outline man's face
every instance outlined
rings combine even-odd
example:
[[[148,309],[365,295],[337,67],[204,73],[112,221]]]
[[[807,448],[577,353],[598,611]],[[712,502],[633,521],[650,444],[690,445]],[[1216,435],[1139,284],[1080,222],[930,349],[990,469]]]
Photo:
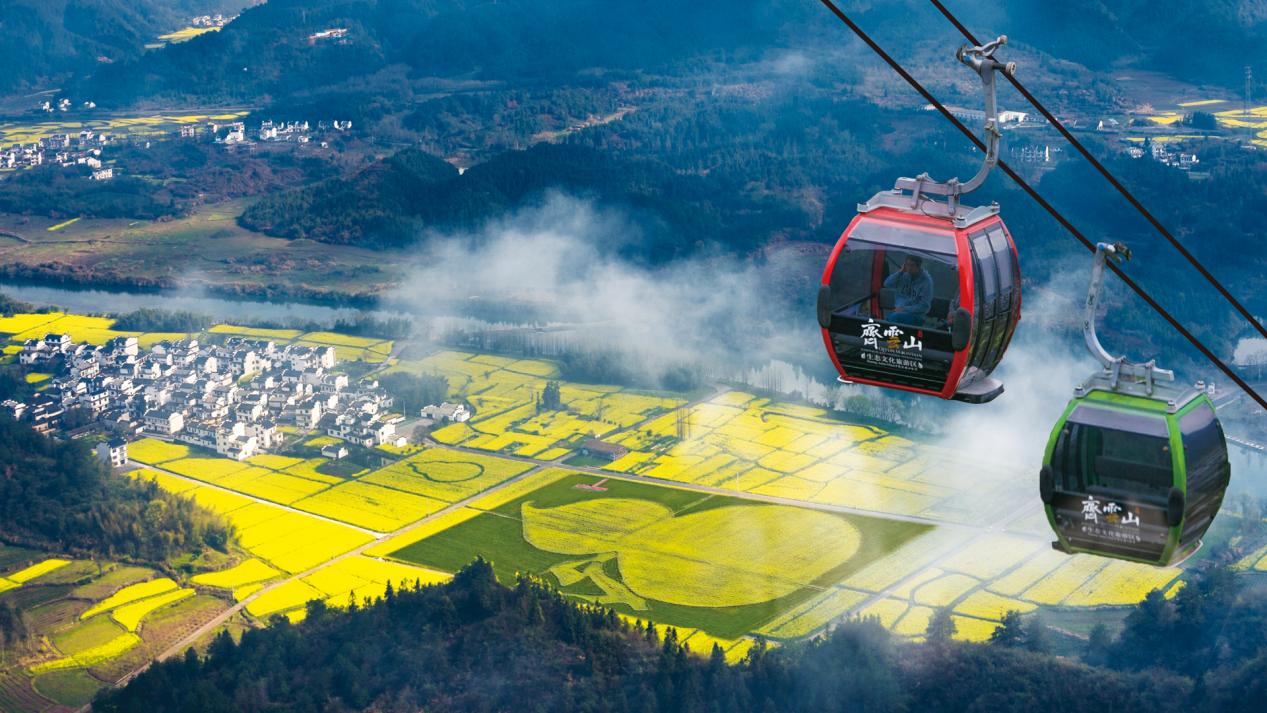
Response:
[[[903,271],[912,276],[917,276],[920,272],[920,266],[917,262],[910,258],[907,258],[903,265]]]

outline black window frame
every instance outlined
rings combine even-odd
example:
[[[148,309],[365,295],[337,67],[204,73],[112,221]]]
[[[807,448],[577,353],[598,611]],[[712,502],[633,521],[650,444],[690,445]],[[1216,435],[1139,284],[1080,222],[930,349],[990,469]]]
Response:
[[[1051,461],[1057,490],[1081,493],[1129,494],[1133,498],[1141,498],[1164,503],[1174,482],[1174,459],[1170,448],[1169,429],[1165,417],[1130,413],[1083,404],[1076,407],[1062,426],[1053,450]],[[1152,440],[1168,463],[1164,467],[1158,462],[1131,461],[1120,457],[1121,453],[1106,453],[1105,443],[1112,443],[1111,438],[1115,438],[1119,449],[1132,440],[1144,445],[1144,439]],[[1100,463],[1103,458],[1113,458],[1124,464],[1155,471],[1156,478],[1125,477],[1119,476],[1108,479],[1100,473]],[[1160,476],[1163,471],[1168,475],[1164,481]]]

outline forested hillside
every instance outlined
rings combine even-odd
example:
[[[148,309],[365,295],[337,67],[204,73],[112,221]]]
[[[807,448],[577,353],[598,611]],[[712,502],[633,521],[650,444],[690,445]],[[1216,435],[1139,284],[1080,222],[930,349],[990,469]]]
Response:
[[[0,93],[39,87],[44,83],[62,81],[72,74],[87,73],[114,62],[125,62],[143,54],[145,44],[154,42],[157,35],[179,28],[193,15],[214,12],[235,12],[252,0],[6,0],[0,8],[0,31],[5,39],[0,42],[0,65],[7,69],[0,77]]]
[[[288,98],[320,102],[323,95],[358,97],[362,103],[400,102],[425,89],[412,83],[430,78],[522,81],[656,71],[699,58],[749,61],[761,58],[772,45],[826,53],[846,42],[842,29],[818,4],[789,1],[733,4],[713,0],[684,4],[661,0],[617,5],[596,0],[505,0],[493,3],[470,0],[274,0],[247,12],[221,32],[209,34],[138,57],[135,52],[116,50],[117,59],[89,80],[104,102],[115,105],[156,98],[220,102],[284,101]],[[1167,72],[1184,79],[1239,87],[1241,65],[1267,59],[1267,5],[1261,0],[1213,3],[1184,0],[1158,16],[1155,4],[1138,0],[1110,4],[1088,0],[1057,6],[1042,0],[1007,3],[958,2],[948,4],[982,34],[1005,32],[1021,43],[1095,69],[1123,63]],[[928,3],[848,3],[843,4],[887,40],[912,49],[932,41],[959,41],[954,32]],[[1189,21],[1220,30],[1220,41],[1192,52]],[[145,23],[117,22],[117,46],[131,48]],[[347,28],[347,36],[337,41],[311,40],[310,35],[334,27]]]
[[[195,553],[206,547],[226,549],[231,534],[222,521],[183,498],[161,491],[152,483],[142,483],[114,474],[98,461],[83,442],[52,440],[5,416],[0,416],[0,542],[64,552],[159,561],[184,553]]]
[[[103,68],[93,81],[101,85],[103,101],[126,104],[138,97],[194,97],[206,101],[250,101],[266,95],[274,99],[325,88],[394,98],[410,91],[407,80],[426,77],[530,78],[535,81],[592,67],[641,71],[721,48],[748,48],[785,24],[788,11],[804,17],[804,3],[780,2],[735,6],[713,0],[685,5],[659,0],[634,4],[614,4],[591,0],[560,2],[517,0],[491,3],[474,0],[275,0],[245,12],[220,33],[208,34],[138,59]],[[310,34],[337,27],[348,29],[347,37],[336,41],[310,40]],[[628,32],[635,23],[646,31]]]
[[[1267,658],[1259,652],[1267,609],[1263,592],[1240,592],[1232,578],[1216,570],[1169,602],[1158,593],[1139,606],[1116,641],[1098,629],[1087,646],[1098,667],[1051,656],[1033,625],[1010,617],[988,645],[950,642],[953,624],[947,616],[934,616],[926,644],[898,643],[876,621],[849,621],[825,638],[780,648],[757,647],[740,666],[727,666],[719,650],[690,653],[677,643],[675,631],[630,625],[610,611],[576,604],[540,583],[523,579],[512,589],[498,584],[488,563],[477,560],[446,585],[390,592],[379,603],[342,612],[311,603],[307,620],[295,627],[279,617],[269,629],[246,632],[239,645],[224,633],[203,657],[194,654],[152,667],[120,691],[103,694],[94,709],[108,713],[307,711],[654,711],[871,711],[1000,711],[1070,713],[1116,710],[1249,712],[1267,703]]]
[[[726,250],[747,251],[759,246],[773,232],[801,221],[800,209],[789,200],[774,196],[736,195],[742,188],[723,179],[683,175],[654,159],[624,159],[582,146],[542,144],[525,151],[509,151],[460,175],[445,162],[415,150],[404,151],[350,179],[337,179],[267,197],[249,207],[240,220],[244,226],[278,236],[378,247],[397,247],[414,243],[426,229],[472,229],[507,210],[514,210],[552,190],[594,199],[611,208],[621,209],[643,229],[640,242],[631,236],[606,236],[612,244],[624,244],[630,254],[662,261],[691,252],[699,245],[722,245]]]

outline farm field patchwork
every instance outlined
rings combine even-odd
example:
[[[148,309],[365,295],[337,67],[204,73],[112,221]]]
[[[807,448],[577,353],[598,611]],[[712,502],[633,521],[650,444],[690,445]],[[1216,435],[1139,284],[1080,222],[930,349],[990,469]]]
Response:
[[[452,351],[441,351],[417,360],[403,360],[388,370],[420,374],[440,374],[449,380],[451,398],[465,400],[475,408],[475,416],[469,422],[450,425],[436,430],[432,437],[443,443],[550,460],[573,451],[582,439],[601,436],[632,426],[681,405],[684,400],[674,395],[636,391],[613,386],[560,383],[561,410],[538,410],[535,404],[548,381],[558,379],[558,366],[545,360],[517,359]]]
[[[198,333],[139,332],[113,329],[117,319],[55,312],[41,313],[22,313],[0,318],[0,335],[7,335],[10,344],[19,345],[27,339],[39,339],[50,333],[67,334],[75,341],[93,344],[103,344],[113,338],[128,336],[137,337],[141,346],[147,348],[160,341],[172,341],[206,336]],[[253,328],[227,324],[219,324],[209,328],[205,335],[236,336],[252,339],[276,341],[281,344],[297,344],[307,346],[333,346],[340,360],[380,363],[386,360],[392,351],[394,343],[390,340],[349,336],[331,332],[305,332],[298,330]],[[77,219],[50,226],[49,230],[61,230],[74,224]]]
[[[210,619],[229,605],[223,601],[196,595],[192,589],[182,588],[152,569],[115,563],[42,557],[39,562],[20,571],[30,592],[0,594],[0,605],[9,597],[18,594],[30,627],[41,643],[19,658],[7,660],[0,674],[10,692],[15,681],[24,682],[25,698],[41,711],[58,704],[72,708],[86,704],[98,689],[144,662],[151,656]],[[9,562],[32,559],[32,552],[0,547],[0,566],[9,571]],[[5,705],[0,694],[0,709]]]
[[[697,405],[672,412],[612,439],[630,450],[629,454],[603,467],[610,470],[813,503],[967,523],[1003,517],[1008,509],[1025,497],[1013,473],[1004,468],[968,462],[960,455],[918,444],[874,426],[845,423],[822,409],[778,403],[734,390]],[[973,483],[976,492],[972,497],[953,483]]]
[[[59,133],[75,134],[86,129],[98,132],[144,135],[169,132],[181,125],[211,121],[236,121],[250,112],[237,110],[219,110],[213,109],[203,113],[191,113],[114,115],[104,118],[78,119],[63,119],[50,117],[47,121],[20,122],[12,121],[0,123],[0,141],[6,146],[15,143],[32,143]]]
[[[478,553],[491,557],[503,578],[520,569],[546,575],[577,598],[614,605],[633,614],[731,637],[757,632],[774,639],[797,639],[858,611],[877,593],[906,608],[886,622],[898,634],[919,637],[932,609],[950,606],[967,623],[963,636],[974,635],[1012,609],[1028,613],[1039,606],[1123,606],[1180,576],[1124,563],[1078,576],[1078,569],[1097,567],[1095,560],[1052,553],[1042,530],[1025,527],[974,540],[969,524],[1033,502],[1005,468],[977,468],[978,480],[995,489],[993,498],[968,497],[968,464],[946,453],[868,425],[843,423],[823,411],[728,391],[691,408],[683,424],[671,409],[613,439],[632,450],[605,469],[822,505],[921,517],[950,524],[898,542],[874,558],[857,560],[830,582],[816,582],[824,564],[771,547],[767,539],[784,530],[811,533],[839,555],[874,533],[837,534],[829,523],[837,514],[786,506],[760,508],[738,500],[734,514],[715,504],[698,508],[719,511],[692,519],[645,496],[619,497],[628,487],[662,489],[610,479],[588,495],[605,499],[601,507],[570,501],[536,503],[541,493],[575,492],[577,472],[551,467],[367,551],[451,573]],[[239,492],[256,495],[380,533],[392,531],[528,471],[532,463],[436,448],[426,449],[347,481],[314,471],[321,464],[270,455],[247,464],[205,459],[161,443],[142,446],[142,457]],[[527,372],[548,374],[552,364],[442,351],[426,360],[403,362],[393,368],[461,374],[468,386],[499,382],[504,411],[438,430],[471,447],[486,448],[512,436],[477,431],[539,423],[529,399],[545,383]],[[227,493],[209,493],[191,492],[235,513],[255,554],[278,571],[303,571],[276,561],[279,549],[254,540],[277,513]],[[761,557],[694,556],[741,532],[757,537],[781,565],[767,572],[753,566]],[[254,610],[300,616],[293,598],[310,588],[330,590],[303,580],[270,590]],[[307,477],[315,493],[292,500],[283,493],[286,475]],[[576,390],[563,383],[563,397],[609,398],[620,391],[608,386]],[[224,586],[242,600],[262,585],[230,579]],[[252,484],[275,479],[277,492],[265,492]],[[707,500],[709,496],[667,489],[676,496]],[[668,408],[661,402],[646,402],[638,408]],[[784,578],[783,566],[798,573]],[[1006,522],[1029,522],[1014,515]]]
[[[288,573],[301,572],[371,541],[373,536],[355,529],[265,503],[254,502],[245,497],[197,485],[190,486],[186,481],[150,471],[130,471],[129,476],[155,480],[162,488],[188,495],[201,505],[223,516],[236,528],[239,542],[242,547],[269,566]]]

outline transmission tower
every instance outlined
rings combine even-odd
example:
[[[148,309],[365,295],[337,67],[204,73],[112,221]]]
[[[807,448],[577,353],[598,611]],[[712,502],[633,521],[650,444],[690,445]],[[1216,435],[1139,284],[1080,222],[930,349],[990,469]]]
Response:
[[[688,409],[683,408],[678,410],[676,414],[676,425],[677,437],[679,441],[687,441],[690,437],[690,415]]]
[[[1248,117],[1250,113],[1252,98],[1252,87],[1253,75],[1251,66],[1244,66],[1244,85],[1243,112],[1244,116]]]

